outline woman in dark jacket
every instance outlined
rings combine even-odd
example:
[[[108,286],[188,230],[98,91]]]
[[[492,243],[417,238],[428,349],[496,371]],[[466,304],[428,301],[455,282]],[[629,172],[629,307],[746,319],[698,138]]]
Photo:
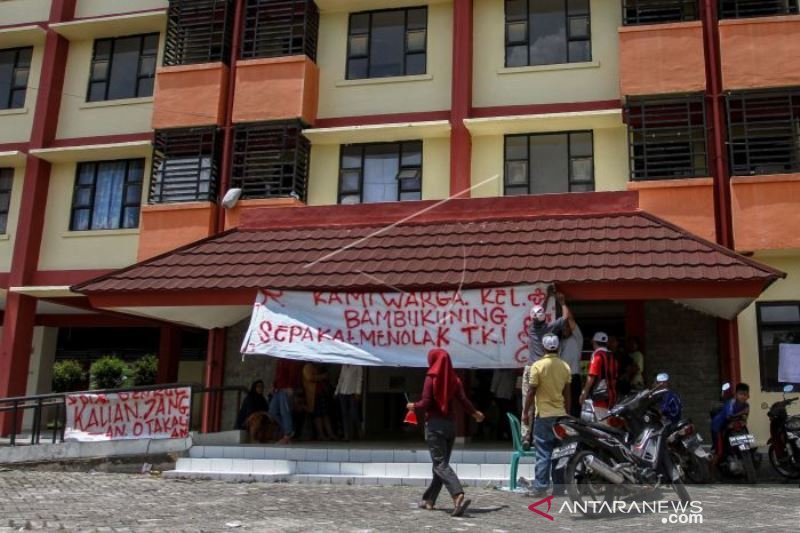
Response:
[[[443,349],[432,349],[428,355],[428,370],[424,384],[421,401],[406,404],[408,410],[420,409],[425,411],[426,424],[425,429],[426,442],[429,448],[433,465],[433,480],[425,492],[420,507],[430,510],[434,508],[436,500],[444,484],[454,501],[452,516],[461,516],[472,501],[465,498],[464,491],[457,476],[449,464],[451,454],[455,438],[455,423],[453,417],[453,401],[457,400],[477,422],[483,422],[484,414],[475,409],[465,393],[461,382],[454,371],[449,354]]]
[[[252,415],[259,412],[268,413],[269,409],[268,403],[264,395],[264,381],[258,380],[252,384],[250,389],[243,402],[236,420],[235,429],[248,429],[245,425],[248,418]]]

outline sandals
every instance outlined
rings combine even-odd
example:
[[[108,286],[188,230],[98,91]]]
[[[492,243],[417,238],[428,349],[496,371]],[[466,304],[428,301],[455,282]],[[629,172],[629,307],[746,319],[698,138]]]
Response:
[[[431,501],[424,500],[418,504],[418,508],[422,509],[429,510],[429,511],[434,509],[434,505]]]
[[[471,499],[466,499],[462,493],[459,503],[455,507],[451,514],[452,517],[461,517],[467,509],[471,503]]]

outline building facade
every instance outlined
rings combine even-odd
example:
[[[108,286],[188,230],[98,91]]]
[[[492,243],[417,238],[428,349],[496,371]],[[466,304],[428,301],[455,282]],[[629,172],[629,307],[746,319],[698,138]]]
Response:
[[[476,198],[579,193],[582,203],[604,202],[603,192],[636,191],[639,207],[684,229],[788,274],[732,321],[718,321],[715,347],[721,361],[718,376],[750,382],[754,407],[778,398],[778,343],[800,343],[800,197],[800,17],[797,0],[438,0],[434,1],[342,0],[12,0],[0,3],[0,294],[4,305],[0,366],[0,397],[47,391],[53,359],[73,351],[102,352],[96,328],[151,339],[137,348],[163,354],[160,378],[222,384],[212,347],[236,342],[215,328],[208,334],[180,327],[173,321],[100,310],[69,287],[239,226],[246,211],[444,199],[452,195]],[[223,208],[219,200],[234,188],[239,196],[233,208]],[[668,312],[657,306],[646,311],[655,326]],[[767,433],[766,416],[752,422],[762,441]]]

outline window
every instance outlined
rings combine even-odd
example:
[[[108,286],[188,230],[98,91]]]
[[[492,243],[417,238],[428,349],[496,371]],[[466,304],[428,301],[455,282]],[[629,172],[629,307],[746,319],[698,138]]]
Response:
[[[750,175],[791,173],[800,171],[800,87],[795,89],[768,91],[751,91],[727,94],[727,99],[731,172],[736,175]]]
[[[632,25],[657,24],[699,20],[699,9],[698,0],[623,0],[623,24],[627,26]]]
[[[158,50],[159,33],[107,39],[99,39],[94,42],[94,49],[91,67],[88,101],[90,102],[152,96]]]
[[[798,0],[720,0],[720,18],[743,18],[767,16],[794,14],[799,13],[798,8]]]
[[[235,126],[234,139],[233,166],[231,186],[242,189],[242,198],[258,198],[295,197],[301,200],[306,200],[310,147],[308,140],[302,136],[302,123],[297,121],[255,124],[243,124]]]
[[[589,0],[506,0],[505,5],[506,29],[506,67],[512,67],[557,64],[591,61],[591,45]]]
[[[800,302],[794,301],[792,302],[781,302],[757,303],[756,305],[759,345],[759,356],[762,391],[780,391],[787,382],[781,380],[779,375],[780,349],[780,344],[800,344]],[[799,386],[800,383],[792,383]]]
[[[651,97],[640,98],[628,97],[625,106],[625,117],[628,127],[631,180],[646,180],[708,176],[708,168],[704,102],[703,95],[691,95],[682,97],[655,98]]]
[[[233,0],[170,0],[167,15],[167,27],[164,58],[164,65],[170,66],[217,62],[229,63],[232,36],[234,5]]]
[[[319,26],[319,12],[315,3],[310,0],[247,0],[246,6],[241,54],[241,58],[278,57],[306,54],[311,60],[316,60],[318,30]]]
[[[511,135],[505,137],[505,166],[504,195],[514,195],[594,191],[593,158],[593,135],[591,131],[580,131],[549,134]]]
[[[347,79],[357,79],[426,74],[427,6],[418,8],[398,9],[356,13],[350,15],[348,41]]]
[[[14,168],[0,168],[0,234],[5,234],[7,231],[8,215],[9,215],[11,195],[14,173]]]
[[[195,128],[157,131],[155,135],[153,162],[153,177],[151,181],[149,203],[153,204],[177,202],[200,201],[216,201],[219,172],[222,136],[215,127]]]
[[[25,102],[33,47],[0,50],[0,109],[18,109],[25,107]]]
[[[78,165],[72,203],[72,213],[70,227],[71,231],[106,230],[138,227],[144,168],[144,159],[133,159],[82,163]]]
[[[339,203],[344,204],[421,200],[422,160],[422,141],[408,141],[410,142],[346,145],[341,148],[339,195]]]

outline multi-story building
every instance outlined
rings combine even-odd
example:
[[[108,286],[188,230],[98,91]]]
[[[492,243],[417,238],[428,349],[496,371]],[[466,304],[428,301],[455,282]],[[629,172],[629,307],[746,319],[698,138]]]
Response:
[[[267,367],[236,365],[248,303],[272,279],[255,271],[281,251],[314,249],[314,233],[246,238],[279,222],[335,227],[407,214],[428,205],[413,202],[460,196],[450,221],[485,217],[646,212],[660,217],[649,234],[626,235],[593,219],[571,230],[556,222],[544,228],[562,230],[541,255],[574,254],[549,280],[562,284],[584,324],[646,339],[646,373],[667,367],[698,413],[705,413],[723,378],[750,382],[753,406],[773,401],[779,388],[779,344],[800,343],[800,197],[800,14],[797,0],[138,0],[10,0],[0,3],[0,290],[4,307],[0,367],[0,397],[49,391],[50,369],[55,358],[158,351],[160,379],[240,384]],[[291,288],[360,287],[337,278],[314,284],[287,272]],[[603,250],[577,244],[583,231],[607,236]],[[375,372],[376,395],[392,392],[390,378]],[[610,277],[579,278],[580,269],[608,270]],[[763,442],[768,430],[762,415],[751,423]],[[708,312],[704,316],[663,300],[674,300]],[[208,410],[207,428],[220,427],[220,417]],[[620,279],[611,268],[642,267]],[[708,240],[751,257],[766,267],[721,249]],[[233,283],[225,277],[256,278],[251,286]],[[532,281],[502,276],[490,284]],[[232,190],[227,208],[219,200]]]

